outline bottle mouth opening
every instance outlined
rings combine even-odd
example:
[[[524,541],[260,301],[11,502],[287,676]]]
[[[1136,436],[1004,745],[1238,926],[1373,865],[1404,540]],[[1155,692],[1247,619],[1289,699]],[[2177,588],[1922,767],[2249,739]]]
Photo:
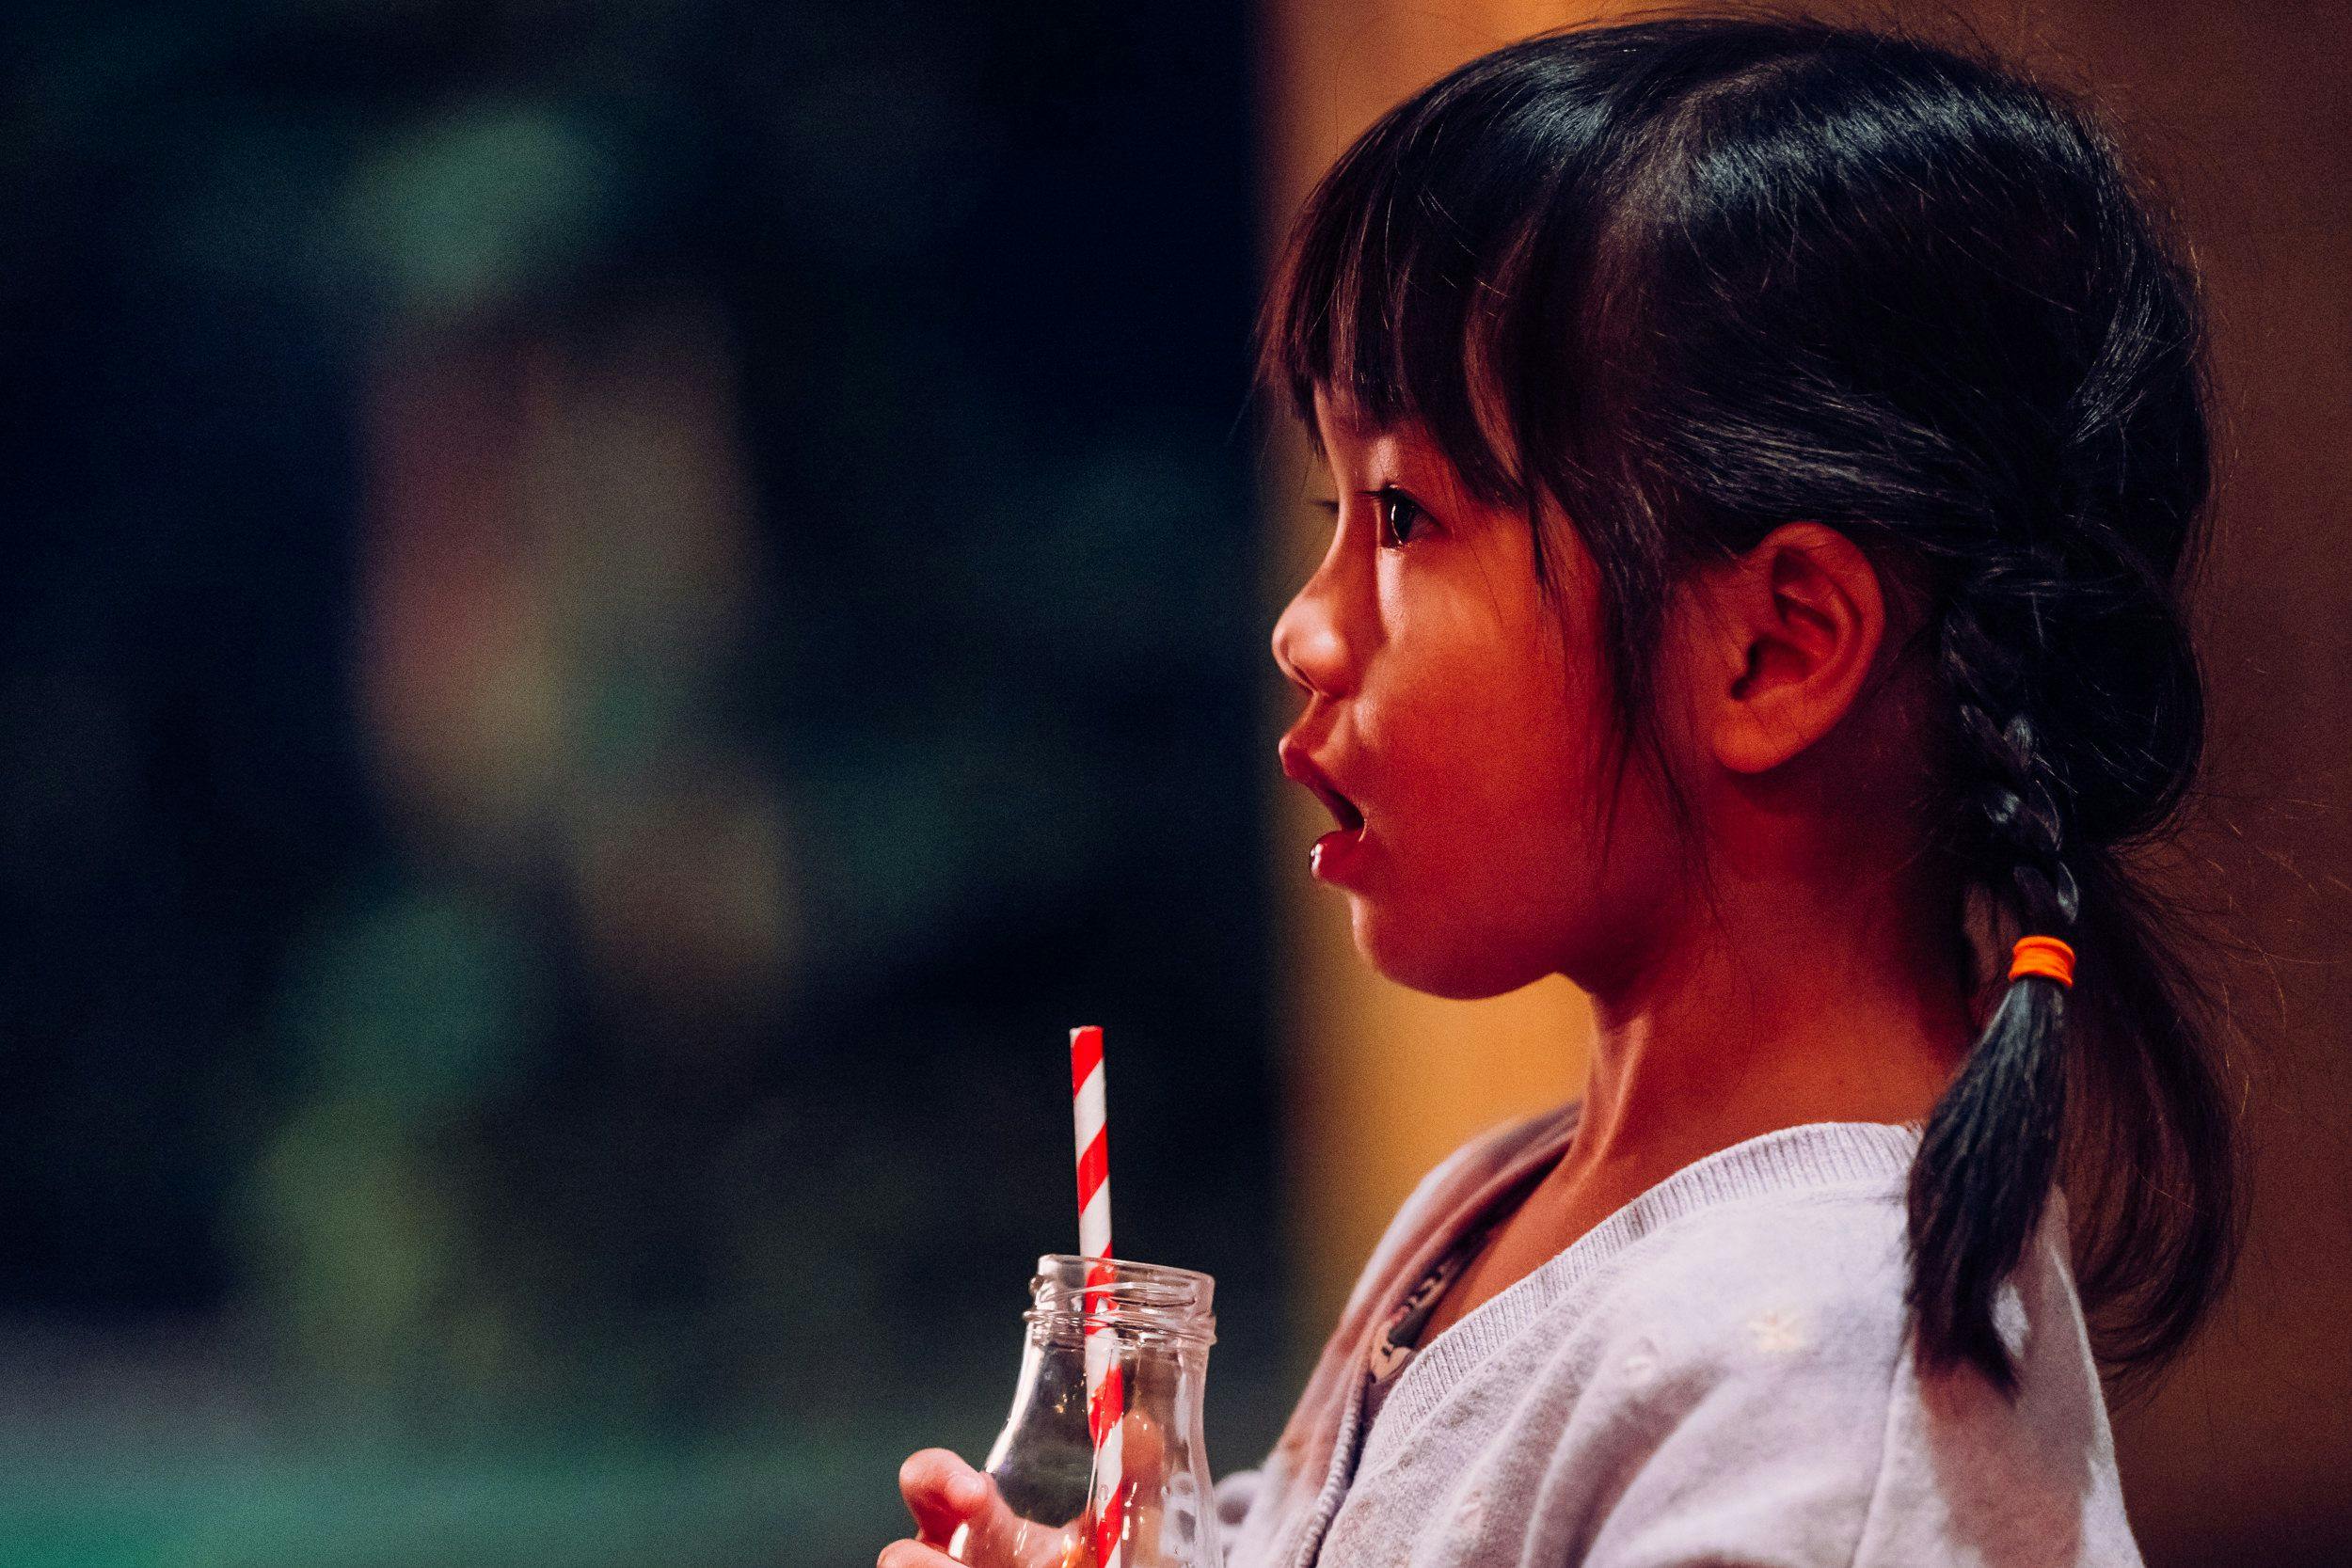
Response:
[[[1096,1259],[1074,1255],[1041,1256],[1031,1287],[1033,1307],[1025,1316],[1030,1323],[1075,1332],[1103,1327],[1129,1335],[1145,1335],[1209,1343],[1214,1341],[1213,1276],[1197,1271],[1117,1259]]]

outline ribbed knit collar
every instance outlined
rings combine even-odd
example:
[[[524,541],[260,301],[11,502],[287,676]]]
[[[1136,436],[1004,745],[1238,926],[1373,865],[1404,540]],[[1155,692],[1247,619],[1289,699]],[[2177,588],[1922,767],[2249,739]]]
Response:
[[[1381,1409],[1380,1425],[1403,1430],[1418,1423],[1470,1370],[1517,1337],[1536,1318],[1636,1243],[1672,1222],[1718,1205],[1776,1195],[1853,1186],[1900,1188],[1919,1147],[1921,1129],[1917,1123],[1820,1122],[1776,1130],[1708,1155],[1643,1192],[1557,1255],[1428,1339],[1399,1377]],[[1524,1171],[1528,1156],[1557,1158],[1556,1147],[1547,1155],[1534,1148],[1513,1166]]]
[[[1495,1132],[1466,1148],[1406,1209],[1393,1255],[1375,1258],[1268,1463],[1278,1487],[1264,1560],[1284,1568],[1308,1568],[1345,1495],[1362,1446],[1367,1359],[1374,1336],[1404,1294],[1500,1200],[1539,1168],[1554,1164],[1572,1142],[1582,1105],[1575,1101]],[[1646,1190],[1551,1259],[1431,1338],[1388,1396],[1380,1415],[1383,1428],[1413,1425],[1468,1370],[1534,1316],[1640,1240],[1673,1220],[1727,1201],[1768,1194],[1878,1181],[1899,1184],[1917,1151],[1920,1124],[1820,1122],[1776,1130],[1708,1155]]]

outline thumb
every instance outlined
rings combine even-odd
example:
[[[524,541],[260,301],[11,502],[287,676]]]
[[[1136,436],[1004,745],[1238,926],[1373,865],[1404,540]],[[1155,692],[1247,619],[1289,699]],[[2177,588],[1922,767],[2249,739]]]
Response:
[[[974,1468],[951,1451],[934,1449],[919,1451],[903,1464],[900,1474],[901,1494],[918,1528],[918,1543],[950,1555],[958,1561],[992,1568],[1059,1568],[1069,1560],[1075,1534],[1062,1528],[1025,1518],[1008,1506],[992,1477]]]
[[[922,1544],[942,1548],[959,1528],[995,1500],[994,1489],[989,1479],[948,1449],[930,1449],[912,1455],[902,1465],[898,1479],[902,1497],[914,1522]]]

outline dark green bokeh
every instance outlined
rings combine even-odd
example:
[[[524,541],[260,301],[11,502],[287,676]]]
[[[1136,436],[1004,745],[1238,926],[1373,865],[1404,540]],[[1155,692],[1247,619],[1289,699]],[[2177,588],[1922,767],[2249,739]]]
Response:
[[[6,15],[0,283],[8,508],[0,557],[0,1563],[348,1565],[794,1563],[864,1560],[896,1525],[895,1461],[918,1443],[983,1447],[1008,1396],[1028,1261],[1073,1242],[1063,1032],[1089,1021],[1111,1029],[1120,1249],[1220,1276],[1211,1433],[1221,1466],[1253,1460],[1278,1416],[1266,911],[1258,871],[1263,653],[1244,407],[1254,240],[1244,10],[1238,5],[450,4],[19,6]],[[686,320],[739,467],[742,553],[716,578],[681,576],[649,514],[691,482],[654,436],[548,460],[595,522],[547,507],[563,540],[547,630],[567,682],[545,770],[483,784],[513,812],[496,834],[436,813],[402,770],[379,709],[384,386],[409,360],[627,368],[644,324]],[[530,379],[464,389],[493,411],[534,395]],[[715,631],[676,581],[725,588]]]

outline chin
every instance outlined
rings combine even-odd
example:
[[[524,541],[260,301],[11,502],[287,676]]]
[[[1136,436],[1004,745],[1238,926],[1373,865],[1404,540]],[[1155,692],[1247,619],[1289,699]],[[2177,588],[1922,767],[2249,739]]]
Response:
[[[1506,942],[1480,938],[1472,928],[1418,926],[1406,930],[1399,922],[1382,920],[1359,898],[1352,912],[1352,932],[1358,951],[1382,976],[1416,991],[1449,1000],[1475,1001],[1502,995],[1525,988],[1552,972],[1552,967],[1535,959],[1515,960]]]

